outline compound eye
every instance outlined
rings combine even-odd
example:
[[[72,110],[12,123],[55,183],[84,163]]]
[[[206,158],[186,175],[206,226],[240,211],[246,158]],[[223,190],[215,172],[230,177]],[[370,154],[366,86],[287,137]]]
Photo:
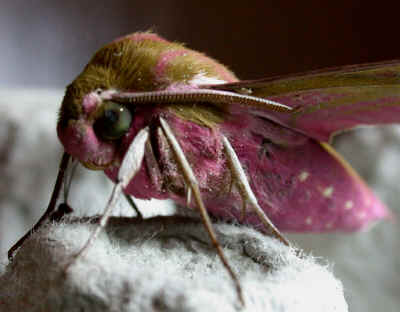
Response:
[[[103,104],[103,108],[102,112],[95,122],[93,127],[96,134],[101,138],[107,140],[116,140],[122,137],[129,130],[132,120],[132,114],[127,108],[120,104],[112,101],[108,101]]]

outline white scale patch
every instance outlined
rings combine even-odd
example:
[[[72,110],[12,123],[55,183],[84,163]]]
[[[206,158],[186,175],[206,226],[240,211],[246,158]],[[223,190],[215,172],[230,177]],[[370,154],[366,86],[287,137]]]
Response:
[[[197,86],[204,85],[222,84],[228,82],[214,77],[209,77],[204,74],[205,73],[201,73],[196,75],[195,74],[194,78],[189,81],[189,84]]]
[[[323,188],[322,194],[324,197],[328,197],[328,198],[332,196],[334,189],[334,187],[332,186],[330,186],[328,187],[324,189]]]
[[[349,200],[350,201],[346,201],[345,205],[345,209],[348,210],[352,209],[354,204],[353,205],[353,201]]]
[[[308,178],[310,174],[306,171],[304,171],[300,173],[298,177],[301,182],[303,182]]]

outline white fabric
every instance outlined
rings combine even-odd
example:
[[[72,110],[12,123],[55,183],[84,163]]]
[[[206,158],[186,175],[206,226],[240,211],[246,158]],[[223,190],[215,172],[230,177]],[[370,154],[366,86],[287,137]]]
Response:
[[[71,255],[77,253],[86,240],[95,225],[81,224],[54,224],[39,231],[19,252],[9,269],[0,279],[0,311],[145,311],[237,311],[239,305],[232,281],[221,263],[208,239],[203,224],[187,220],[175,221],[169,216],[166,221],[150,219],[135,224],[130,220],[123,222],[116,217],[107,229],[109,236],[102,232],[85,257],[72,266],[66,277],[60,277],[60,270]],[[325,264],[316,264],[312,257],[301,258],[290,248],[251,229],[223,224],[216,227],[217,234],[232,267],[238,273],[247,305],[242,311],[260,312],[265,311],[276,312],[280,311],[335,312],[347,311],[341,283],[335,279]]]

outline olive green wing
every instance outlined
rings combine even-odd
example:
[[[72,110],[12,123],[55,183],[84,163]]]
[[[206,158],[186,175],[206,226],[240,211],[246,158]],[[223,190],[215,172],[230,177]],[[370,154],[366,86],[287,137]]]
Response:
[[[244,109],[249,112],[269,118],[281,124],[299,131],[321,141],[328,141],[335,133],[361,125],[372,125],[394,123],[400,122],[400,60],[393,60],[384,62],[331,68],[293,75],[273,77],[264,79],[209,86],[207,88],[245,94],[277,102],[294,108],[294,112],[272,112],[268,107],[248,105]]]

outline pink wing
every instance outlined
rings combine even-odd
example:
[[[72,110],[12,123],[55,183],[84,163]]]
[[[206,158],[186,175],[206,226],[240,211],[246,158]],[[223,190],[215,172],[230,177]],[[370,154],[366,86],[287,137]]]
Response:
[[[280,230],[286,231],[315,232],[340,230],[347,231],[359,230],[372,222],[383,218],[389,215],[388,210],[375,196],[368,187],[349,165],[326,143],[321,143],[304,135],[278,125],[266,119],[257,117],[252,118],[241,115],[242,124],[238,126],[235,121],[224,123],[221,129],[230,140],[241,162],[247,173],[251,186],[262,208]],[[212,214],[228,218],[240,219],[240,209],[226,209],[227,205],[219,202],[208,204],[208,208]],[[250,215],[244,222],[262,228],[258,219],[255,215]],[[228,207],[236,204],[234,200]]]
[[[400,122],[400,60],[386,62],[351,66],[315,71],[303,74],[250,81],[242,81],[234,83],[211,86],[211,88],[236,92],[247,92],[254,96],[266,98],[298,109],[295,113],[274,113],[259,107],[250,108],[253,113],[266,117],[288,127],[299,131],[320,141],[328,141],[335,133],[361,125],[372,125],[394,123]]]
[[[278,77],[254,81],[248,81],[212,86],[215,89],[249,93],[254,96],[270,99],[297,109],[295,113],[276,113],[259,106],[253,107],[232,106],[232,111],[242,111],[265,119],[263,126],[258,125],[254,127],[264,143],[266,156],[263,161],[259,160],[260,151],[255,143],[254,150],[249,147],[248,137],[241,142],[231,138],[242,162],[247,169],[252,186],[263,208],[278,228],[290,231],[304,231],[357,230],[390,214],[385,206],[375,196],[353,169],[327,144],[318,141],[326,142],[338,132],[361,125],[374,125],[400,122],[400,61],[361,65],[317,71],[288,77]],[[251,216],[245,221],[256,226],[260,223],[255,216]],[[275,124],[271,120],[286,127],[268,126]],[[216,208],[215,213],[224,215],[223,211]],[[293,137],[289,138],[290,129],[294,130]],[[234,129],[230,127],[228,133]]]

